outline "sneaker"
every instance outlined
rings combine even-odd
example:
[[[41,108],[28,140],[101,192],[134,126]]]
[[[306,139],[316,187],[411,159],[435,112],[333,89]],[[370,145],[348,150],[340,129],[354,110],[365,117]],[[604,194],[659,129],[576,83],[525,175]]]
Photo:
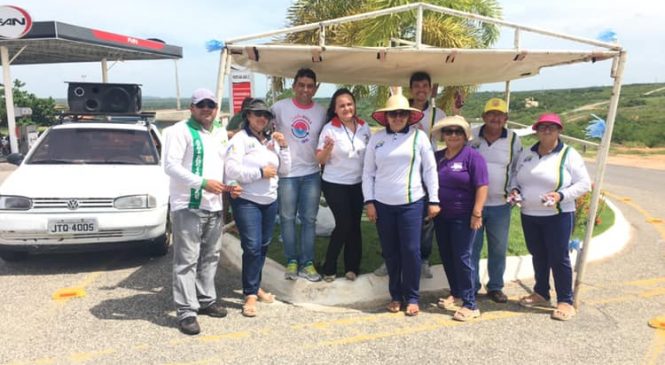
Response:
[[[227,311],[221,304],[217,303],[213,303],[213,304],[205,308],[199,310],[198,313],[202,315],[207,315],[211,317],[219,318],[223,318],[227,315]]]
[[[430,279],[433,278],[433,275],[431,271],[430,265],[428,260],[423,260],[421,266],[421,277],[424,278]]]
[[[386,268],[385,262],[381,264],[381,266],[374,271],[374,275],[381,277],[386,276],[388,275],[387,266]]]
[[[313,282],[317,282],[321,280],[321,277],[316,270],[311,262],[309,262],[298,272],[298,276],[299,276]]]
[[[355,281],[357,277],[357,275],[356,273],[352,271],[348,271],[345,275],[345,278],[350,281]]]
[[[297,261],[293,260],[292,260],[288,262],[285,273],[285,279],[290,280],[296,280],[298,276],[298,266]]]
[[[333,282],[336,278],[336,276],[334,275],[324,275],[323,278],[324,281],[327,282]]]
[[[178,326],[180,331],[185,334],[190,335],[196,335],[200,333],[200,327],[197,320],[196,316],[191,316],[179,321]]]

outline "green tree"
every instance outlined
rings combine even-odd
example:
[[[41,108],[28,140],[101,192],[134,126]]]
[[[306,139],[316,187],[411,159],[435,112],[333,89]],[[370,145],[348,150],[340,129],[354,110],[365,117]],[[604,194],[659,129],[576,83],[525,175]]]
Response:
[[[342,24],[326,28],[326,43],[347,46],[390,46],[391,37],[415,42],[417,13],[415,10],[365,20]],[[426,10],[423,14],[422,42],[429,45],[446,48],[486,48],[498,41],[499,31],[496,26],[472,20],[442,14]],[[343,0],[333,1],[311,0],[296,0],[288,10],[287,18],[290,26],[295,26],[409,4],[418,0]],[[495,18],[501,18],[501,9],[496,0],[429,0],[430,4]],[[387,88],[370,85],[346,85],[351,87],[357,97],[373,97],[376,104],[382,104],[388,94]],[[284,38],[287,43],[318,44],[318,31],[307,31],[289,34]],[[456,91],[470,92],[470,88],[453,85],[445,85],[443,94],[439,100],[439,104],[446,107],[452,103]],[[275,78],[276,88],[282,90],[283,80]]]
[[[56,111],[55,106],[56,104],[54,99],[50,97],[45,99],[43,98],[39,98],[35,95],[23,89],[26,84],[16,78],[13,87],[13,95],[14,105],[21,107],[28,107],[32,109],[32,116],[19,122],[28,123],[35,123],[41,125],[50,125],[54,119],[55,121]],[[7,123],[6,106],[4,94],[4,84],[0,88],[0,115],[2,126],[6,127]]]

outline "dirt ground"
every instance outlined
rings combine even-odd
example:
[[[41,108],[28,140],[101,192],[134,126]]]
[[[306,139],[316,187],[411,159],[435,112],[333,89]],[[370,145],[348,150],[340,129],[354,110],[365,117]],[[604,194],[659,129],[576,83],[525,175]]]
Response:
[[[661,170],[665,170],[665,155],[661,154],[644,155],[622,154],[616,155],[610,155],[608,159],[608,163],[611,164],[625,166],[638,167]]]

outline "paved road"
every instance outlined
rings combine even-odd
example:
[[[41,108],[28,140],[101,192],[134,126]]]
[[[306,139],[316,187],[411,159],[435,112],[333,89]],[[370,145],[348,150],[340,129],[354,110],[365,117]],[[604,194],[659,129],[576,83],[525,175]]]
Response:
[[[0,263],[1,300],[0,363],[68,364],[73,363],[108,364],[128,363],[207,364],[260,362],[264,363],[361,364],[500,363],[665,364],[665,330],[653,330],[646,325],[649,319],[665,313],[665,231],[655,218],[665,218],[663,185],[665,172],[612,166],[608,170],[606,187],[633,226],[634,234],[628,247],[615,257],[590,265],[587,269],[580,314],[571,322],[563,323],[550,320],[547,310],[523,310],[514,301],[525,294],[532,283],[509,283],[507,289],[512,301],[506,305],[496,305],[481,296],[479,305],[484,314],[480,320],[464,323],[451,321],[451,314],[430,305],[436,298],[423,298],[424,313],[414,318],[384,313],[379,304],[355,308],[318,309],[298,307],[284,303],[260,304],[258,317],[250,320],[240,315],[240,273],[221,268],[217,278],[218,289],[231,310],[226,319],[201,318],[203,333],[195,338],[181,335],[175,327],[171,301],[170,256],[152,260],[127,251],[104,254],[38,256],[21,263]],[[51,295],[64,288],[85,290],[84,296],[67,300],[53,300]]]

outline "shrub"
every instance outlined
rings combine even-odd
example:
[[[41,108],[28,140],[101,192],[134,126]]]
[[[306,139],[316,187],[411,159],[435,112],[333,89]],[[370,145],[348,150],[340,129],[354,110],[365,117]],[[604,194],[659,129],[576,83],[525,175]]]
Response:
[[[588,192],[576,200],[576,209],[572,236],[582,238],[581,236],[586,232],[587,227],[587,222],[590,211],[592,192]],[[600,216],[603,211],[606,207],[604,196],[604,193],[601,192],[599,203],[595,219],[595,225],[600,225],[602,222]]]

